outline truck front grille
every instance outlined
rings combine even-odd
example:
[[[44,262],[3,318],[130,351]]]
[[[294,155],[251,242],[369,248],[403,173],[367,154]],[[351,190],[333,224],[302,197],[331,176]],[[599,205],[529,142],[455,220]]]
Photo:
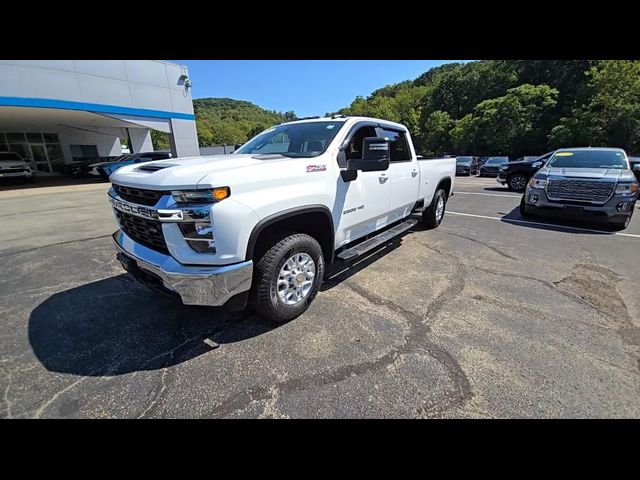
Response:
[[[552,199],[584,201],[599,203],[605,203],[611,196],[615,187],[615,183],[584,180],[557,180],[549,179],[547,189],[547,195]]]
[[[113,184],[114,189],[122,199],[138,204],[148,206],[154,206],[163,195],[171,194],[167,191],[159,191],[142,189]]]
[[[169,254],[168,249],[163,235],[161,222],[143,218],[116,210],[114,210],[117,219],[120,226],[124,232],[135,241],[147,247],[162,253]]]

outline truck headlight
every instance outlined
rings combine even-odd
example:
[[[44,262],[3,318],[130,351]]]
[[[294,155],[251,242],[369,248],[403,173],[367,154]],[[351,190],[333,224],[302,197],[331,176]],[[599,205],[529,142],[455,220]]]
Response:
[[[507,165],[503,165],[499,167],[499,170],[502,171],[507,170],[508,166]]]
[[[213,203],[224,199],[230,196],[230,191],[229,187],[216,187],[218,188],[203,190],[188,190],[172,191],[171,193],[175,201],[179,204],[204,203]]]
[[[532,177],[528,185],[531,188],[543,189],[546,188],[547,184],[547,179],[545,178],[536,178]]]
[[[616,195],[631,196],[635,194],[638,190],[638,184],[634,182],[633,183],[620,183],[616,186],[615,193]]]

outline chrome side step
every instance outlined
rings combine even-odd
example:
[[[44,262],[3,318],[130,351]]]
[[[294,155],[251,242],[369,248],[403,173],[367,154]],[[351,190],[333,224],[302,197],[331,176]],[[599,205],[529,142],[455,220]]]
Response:
[[[417,224],[417,219],[409,219],[398,225],[375,236],[351,248],[345,250],[336,255],[338,258],[344,261],[350,260],[363,254],[385,243],[413,227]]]

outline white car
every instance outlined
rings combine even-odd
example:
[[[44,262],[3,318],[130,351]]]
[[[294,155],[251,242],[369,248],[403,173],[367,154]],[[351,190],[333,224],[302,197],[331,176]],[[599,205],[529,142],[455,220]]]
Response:
[[[185,304],[242,308],[248,303],[263,316],[281,322],[292,319],[305,311],[317,293],[327,266],[336,261],[348,262],[405,232],[417,223],[411,213],[420,212],[427,228],[436,228],[443,219],[446,203],[453,191],[456,166],[456,158],[418,159],[408,129],[401,124],[372,118],[335,116],[284,123],[268,129],[247,142],[232,154],[171,159],[122,167],[110,176],[109,196],[119,229],[113,235],[118,257],[126,270],[151,288],[177,294]]]
[[[18,153],[12,152],[0,152],[0,178],[20,178],[27,182],[33,182],[33,172],[27,163]]]

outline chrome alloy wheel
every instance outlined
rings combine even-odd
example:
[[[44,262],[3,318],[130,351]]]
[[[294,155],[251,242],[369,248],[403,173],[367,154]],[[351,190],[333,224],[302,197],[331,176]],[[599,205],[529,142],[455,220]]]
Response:
[[[439,222],[442,218],[443,217],[445,204],[444,199],[441,195],[437,200],[435,216],[437,221]]]
[[[312,257],[305,253],[296,253],[285,262],[278,276],[277,283],[277,293],[280,299],[287,305],[296,305],[307,297],[313,285],[316,273],[316,267]]]
[[[525,177],[521,175],[514,175],[509,181],[510,186],[513,190],[518,191],[523,191],[526,186],[527,181]]]

